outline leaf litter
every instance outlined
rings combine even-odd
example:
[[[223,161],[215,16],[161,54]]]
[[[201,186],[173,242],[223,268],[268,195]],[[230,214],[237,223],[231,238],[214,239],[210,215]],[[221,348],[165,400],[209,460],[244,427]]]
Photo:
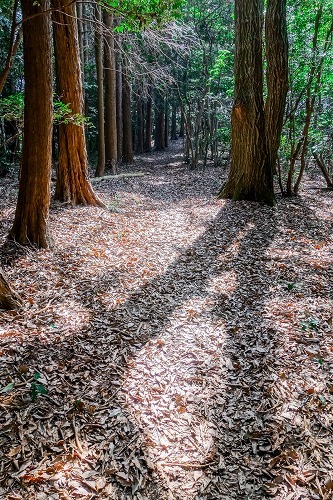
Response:
[[[301,198],[281,199],[274,209],[249,202],[218,201],[215,197],[225,171],[212,167],[191,171],[181,163],[179,148],[174,145],[170,152],[138,158],[130,171],[144,171],[146,175],[104,180],[95,186],[108,208],[69,208],[53,203],[49,219],[55,246],[49,251],[35,251],[5,242],[15,208],[15,179],[5,178],[1,187],[1,212],[2,264],[13,286],[24,296],[25,305],[20,311],[0,313],[0,497],[11,499],[202,499],[263,498],[292,499],[307,498],[330,499],[333,494],[333,381],[332,196],[331,192],[309,189],[318,180],[307,178]]]

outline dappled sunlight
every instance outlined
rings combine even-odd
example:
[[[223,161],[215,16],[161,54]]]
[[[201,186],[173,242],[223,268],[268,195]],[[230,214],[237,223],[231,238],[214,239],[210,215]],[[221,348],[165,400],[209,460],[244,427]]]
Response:
[[[4,366],[0,389],[0,402],[6,431],[3,435],[4,462],[2,475],[13,493],[25,488],[29,495],[48,500],[57,495],[65,497],[128,498],[193,500],[197,498],[234,498],[299,495],[331,494],[330,436],[332,396],[331,361],[332,357],[331,228],[316,206],[316,214],[301,199],[283,200],[273,209],[250,202],[233,203],[214,199],[217,169],[193,172],[184,169],[165,183],[166,169],[152,165],[148,177],[108,180],[98,185],[111,209],[53,207],[51,215],[55,249],[37,252],[7,247],[5,255],[11,283],[22,293],[26,304],[21,311],[3,313],[0,324],[1,353]],[[174,167],[166,166],[168,177]]]
[[[122,387],[125,394],[127,410],[135,419],[144,436],[144,448],[151,462],[164,480],[171,493],[186,496],[186,490],[194,490],[198,491],[206,485],[205,469],[216,461],[216,443],[217,429],[211,418],[211,402],[219,389],[221,377],[225,374],[225,364],[223,352],[225,337],[221,328],[217,330],[209,319],[211,312],[205,300],[195,299],[183,304],[169,319],[167,328],[156,338],[151,340],[129,361]],[[223,398],[215,403],[223,406]]]

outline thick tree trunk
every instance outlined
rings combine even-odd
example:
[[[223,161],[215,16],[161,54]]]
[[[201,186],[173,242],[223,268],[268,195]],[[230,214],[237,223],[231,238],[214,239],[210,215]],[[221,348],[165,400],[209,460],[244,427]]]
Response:
[[[127,77],[126,69],[123,64],[122,81],[122,107],[123,129],[123,152],[122,156],[125,163],[133,163],[133,147],[132,136],[131,113],[131,92]]]
[[[104,119],[104,103],[103,80],[103,42],[100,24],[102,19],[100,6],[96,5],[95,8],[95,16],[98,24],[95,28],[95,47],[96,69],[97,77],[98,99],[98,161],[95,174],[96,176],[100,176],[104,175],[106,162],[105,149]]]
[[[0,309],[15,309],[19,308],[22,304],[21,298],[19,296],[10,286],[3,273],[0,268]]]
[[[105,140],[106,164],[110,167],[113,174],[117,174],[117,158],[118,154],[117,147],[117,132],[116,109],[116,65],[114,39],[114,35],[111,33],[113,28],[113,16],[106,11],[104,11],[103,18],[107,33],[104,38],[104,70],[105,92]]]
[[[286,15],[286,0],[268,0],[265,24],[266,46],[267,74],[267,87],[268,93],[265,108],[265,125],[268,155],[271,170],[274,172],[275,170],[283,122],[288,86],[288,41]]]
[[[25,81],[24,108],[24,131],[20,183],[14,223],[10,236],[22,244],[33,244],[45,248],[49,245],[48,220],[50,197],[50,180],[52,149],[52,60],[50,14],[50,7],[49,0],[41,0],[37,3],[30,0],[21,0],[23,19],[31,18],[23,22],[24,77]]]
[[[226,184],[219,193],[219,197],[237,200],[248,200],[264,202],[270,205],[274,204],[273,177],[268,158],[265,131],[263,92],[262,35],[263,0],[235,0],[235,26],[236,34],[234,75],[235,73],[235,93],[231,121],[232,130],[231,163],[229,177]]]
[[[57,92],[65,104],[69,103],[73,114],[83,115],[83,98],[77,27],[75,16],[75,4],[70,0],[52,0],[53,9],[53,26],[56,69]],[[55,195],[55,199],[75,205],[79,204],[101,206],[102,202],[96,196],[89,181],[88,172],[88,164],[84,126],[73,123],[60,123],[59,128],[59,161]]]

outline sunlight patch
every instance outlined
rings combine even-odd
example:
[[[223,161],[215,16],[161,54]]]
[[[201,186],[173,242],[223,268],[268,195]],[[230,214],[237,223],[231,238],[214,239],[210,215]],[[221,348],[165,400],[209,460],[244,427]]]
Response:
[[[213,327],[209,320],[206,301],[200,298],[185,302],[181,310],[177,310],[171,319],[171,326],[158,338],[151,339],[129,363],[123,384],[127,410],[133,415],[144,435],[144,448],[147,456],[172,491],[177,487],[173,482],[175,474],[186,490],[185,480],[190,482],[192,487],[198,488],[205,478],[204,468],[214,463],[216,452],[216,444],[215,440],[217,429],[212,420],[214,412],[211,403],[217,390],[221,388],[221,377],[225,371],[225,363],[223,355],[224,341],[223,331]]]

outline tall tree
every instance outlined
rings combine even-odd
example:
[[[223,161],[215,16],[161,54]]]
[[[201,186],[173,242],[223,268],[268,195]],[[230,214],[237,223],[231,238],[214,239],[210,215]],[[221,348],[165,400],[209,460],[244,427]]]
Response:
[[[235,0],[235,55],[234,72],[235,80],[234,103],[231,118],[232,135],[230,172],[227,182],[222,189],[219,196],[225,198],[231,198],[235,200],[249,200],[265,202],[272,205],[274,201],[273,182],[273,177],[267,153],[267,142],[265,136],[265,129],[263,91],[262,35],[263,23],[263,0]]]
[[[48,224],[48,218],[50,198],[50,179],[52,152],[52,77],[50,11],[50,5],[49,0],[40,0],[36,3],[29,0],[21,0],[23,24],[24,77],[25,81],[24,108],[24,131],[20,183],[14,222],[10,236],[23,245],[29,243],[45,248],[49,245]]]
[[[123,130],[122,107],[122,75],[121,58],[119,52],[116,51],[116,109],[117,131],[117,159],[118,163],[122,161],[123,141]],[[117,47],[119,50],[119,42],[116,38],[117,43]]]
[[[113,17],[106,9],[103,14],[103,18],[106,29],[106,33],[104,37],[104,71],[105,93],[105,138],[106,164],[110,166],[113,174],[117,174],[117,159],[118,155],[117,146],[117,140],[116,99],[116,61],[114,35],[112,32],[113,28]]]
[[[146,152],[150,152],[151,150],[151,145],[152,123],[152,104],[151,87],[149,86],[148,88],[146,101],[145,116],[145,123],[144,144],[144,151]]]
[[[235,17],[236,45],[234,70],[235,82],[234,102],[231,121],[232,130],[231,163],[228,181],[221,189],[219,196],[236,200],[242,199],[265,202],[271,206],[274,202],[273,175],[280,141],[288,84],[288,47],[286,23],[286,0],[268,0],[266,18],[266,35],[267,81],[268,96],[264,110],[263,91],[262,35],[263,27],[263,0],[235,0]]]
[[[104,106],[103,63],[103,41],[100,29],[102,18],[100,5],[95,5],[95,15],[97,23],[95,30],[95,54],[96,64],[97,82],[98,94],[97,98],[98,102],[98,161],[95,174],[97,176],[101,176],[104,174],[106,161],[105,152]]]
[[[268,95],[265,105],[265,127],[269,161],[271,170],[275,169],[283,123],[288,85],[288,41],[286,15],[286,0],[268,0],[265,23],[266,58],[267,62],[267,70],[266,74]]]
[[[133,163],[133,145],[132,136],[131,113],[131,91],[128,79],[127,69],[125,60],[122,65],[122,113],[123,135],[123,143],[122,158],[125,163]]]
[[[22,31],[20,27],[17,31],[17,19],[19,4],[19,0],[14,0],[12,22],[9,42],[9,46],[5,63],[4,67],[0,74],[0,95],[2,92],[4,87],[14,60],[17,51],[20,43]]]
[[[77,23],[75,16],[75,3],[71,0],[52,0],[53,14],[54,50],[55,53],[57,92],[64,104],[70,104],[72,115],[83,116],[83,96],[79,52]],[[88,172],[88,164],[84,126],[70,120],[59,125],[59,158],[55,198],[63,202],[67,202],[73,205],[81,204],[88,205],[103,205],[95,194],[89,181]]]
[[[156,89],[155,94],[155,124],[154,143],[154,147],[155,151],[165,150],[165,101],[164,97],[162,93],[159,89]]]

